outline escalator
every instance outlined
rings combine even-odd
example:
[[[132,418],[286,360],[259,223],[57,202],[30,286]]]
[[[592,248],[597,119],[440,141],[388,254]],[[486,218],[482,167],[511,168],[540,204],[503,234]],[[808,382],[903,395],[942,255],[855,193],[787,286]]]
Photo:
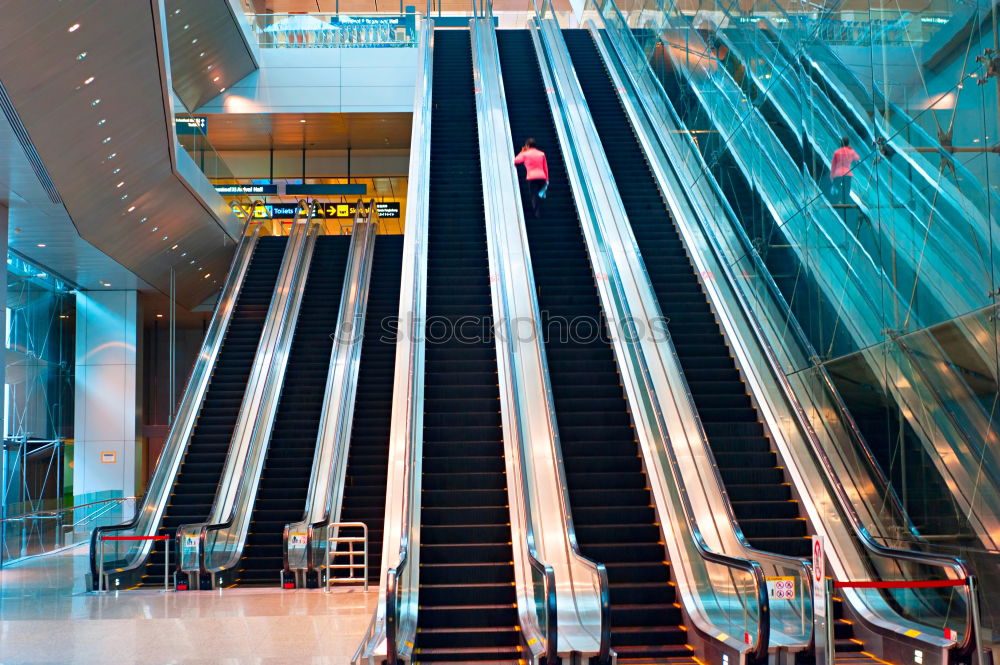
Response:
[[[764,429],[686,252],[681,239],[589,31],[566,30],[564,36],[580,82],[662,312],[669,319],[668,328],[739,525],[750,544],[759,549],[787,555],[807,557],[811,554],[806,522]],[[851,621],[845,619],[842,598],[834,598],[834,637],[838,663],[875,662],[864,650],[864,644],[855,638]],[[735,169],[730,191],[749,195],[754,192]],[[739,198],[731,201],[733,208],[751,214],[763,208]],[[749,219],[744,223],[765,225],[769,220]],[[796,661],[809,662],[805,651]],[[790,274],[791,281],[801,278]]]
[[[791,556],[810,556],[810,543],[797,501],[792,500],[790,487],[751,399],[668,210],[589,32],[582,30],[565,30],[564,37],[654,289],[691,392],[740,526],[751,545],[759,549]]]
[[[157,533],[172,536],[180,525],[205,521],[210,513],[231,440],[271,301],[286,245],[287,237],[260,237],[250,263],[194,429]],[[148,557],[139,584],[158,586],[163,584],[163,544],[157,541]]]
[[[565,165],[547,103],[545,90],[529,32],[503,29],[497,33],[501,66],[512,135],[517,146],[532,136],[548,157],[550,187],[540,220],[530,214],[530,202],[525,200],[527,235],[532,256],[543,329],[546,333],[545,347],[576,534],[583,555],[606,565],[610,589],[612,646],[621,660],[692,658],[670,568],[613,353],[607,338],[595,281],[569,187]]]
[[[324,390],[346,267],[350,236],[319,236],[316,240],[290,350],[282,389],[243,553],[235,581],[238,585],[261,584],[278,585],[283,564],[283,532],[285,525],[299,518],[304,510],[320,418],[323,407]]]
[[[522,655],[516,603],[495,349],[488,321],[492,311],[469,31],[464,30],[435,30],[433,56],[433,101],[431,138],[425,359],[418,628],[413,658],[419,662],[466,661],[516,663]]]
[[[355,404],[340,521],[366,523],[369,536],[369,580],[377,584],[380,574],[389,448],[389,437],[396,341],[395,328],[387,322],[398,313],[402,260],[403,235],[383,235],[376,238],[368,296]],[[343,536],[358,535],[345,528]]]

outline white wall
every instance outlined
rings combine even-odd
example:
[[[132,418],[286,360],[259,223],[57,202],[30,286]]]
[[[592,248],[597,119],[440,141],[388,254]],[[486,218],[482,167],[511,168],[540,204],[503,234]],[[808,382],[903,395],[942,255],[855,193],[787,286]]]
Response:
[[[418,48],[265,48],[260,50],[260,70],[250,75],[199,109],[203,113],[235,112],[240,113],[389,112],[412,112]]]
[[[90,291],[77,294],[74,438],[74,496],[119,489],[126,497],[136,494],[137,454],[140,449],[141,384],[138,380],[140,317],[137,291]],[[115,453],[115,462],[102,462],[101,452]]]

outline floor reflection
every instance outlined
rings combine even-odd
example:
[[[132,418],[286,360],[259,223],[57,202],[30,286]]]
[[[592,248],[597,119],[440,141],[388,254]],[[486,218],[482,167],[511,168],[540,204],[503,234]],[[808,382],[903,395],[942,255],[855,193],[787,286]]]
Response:
[[[138,591],[98,595],[84,591],[84,577],[89,562],[86,546],[58,554],[25,561],[0,570],[0,661],[3,665],[65,663],[174,663],[188,665],[208,663],[341,665],[348,663],[370,621],[378,593],[340,586],[328,595],[319,591],[282,591],[278,589],[235,589],[218,592],[188,592]]]

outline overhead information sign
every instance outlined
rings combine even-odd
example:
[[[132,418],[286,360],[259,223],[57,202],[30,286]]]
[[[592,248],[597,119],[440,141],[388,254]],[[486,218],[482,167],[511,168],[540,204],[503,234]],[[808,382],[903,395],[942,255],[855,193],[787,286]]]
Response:
[[[175,130],[178,135],[194,135],[207,133],[207,117],[189,117],[175,117]]]
[[[320,219],[353,219],[356,212],[356,204],[332,203],[318,203],[314,211],[314,217]],[[268,204],[256,206],[253,216],[258,219],[294,219],[298,208],[296,203],[288,204]],[[401,212],[401,204],[397,201],[389,201],[385,202],[376,202],[376,211],[379,219],[399,219]],[[232,209],[235,215],[241,218],[245,217],[244,210],[237,204],[233,204]]]
[[[286,195],[291,196],[338,196],[342,195],[347,196],[362,196],[367,194],[367,185],[363,183],[352,183],[350,184],[307,184],[303,185],[295,184],[290,184],[286,185]]]
[[[217,192],[222,195],[277,195],[277,185],[252,185],[235,184],[231,185],[215,185],[214,187]]]

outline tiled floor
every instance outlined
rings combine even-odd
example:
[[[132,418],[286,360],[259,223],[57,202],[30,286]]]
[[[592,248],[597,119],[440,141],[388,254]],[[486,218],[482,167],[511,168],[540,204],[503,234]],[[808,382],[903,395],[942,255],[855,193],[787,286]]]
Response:
[[[85,593],[82,583],[88,560],[85,546],[56,555],[29,560],[0,570],[0,665],[29,664],[84,664],[273,665],[343,665],[348,663],[370,621],[378,592],[341,587],[328,594],[318,591],[281,591],[277,589],[228,590],[224,592],[180,592],[140,591],[103,595]]]

